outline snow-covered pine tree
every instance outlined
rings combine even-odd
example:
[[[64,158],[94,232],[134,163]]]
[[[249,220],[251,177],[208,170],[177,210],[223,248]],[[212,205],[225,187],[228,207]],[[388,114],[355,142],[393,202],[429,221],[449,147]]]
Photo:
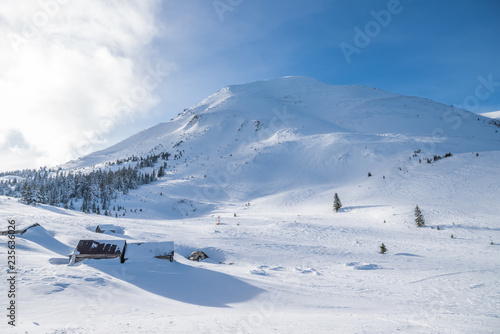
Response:
[[[32,189],[30,185],[27,181],[24,181],[21,192],[21,201],[23,201],[27,204],[31,204],[32,196]]]
[[[415,220],[417,227],[421,227],[425,226],[425,220],[420,209],[417,204],[414,211],[415,219]]]
[[[41,188],[35,185],[31,194],[31,198],[29,202],[31,204],[35,205],[38,203],[43,203],[43,196],[40,191]]]
[[[337,193],[335,193],[334,198],[334,202],[333,207],[335,211],[336,212],[340,211],[339,210],[342,206],[341,202]]]

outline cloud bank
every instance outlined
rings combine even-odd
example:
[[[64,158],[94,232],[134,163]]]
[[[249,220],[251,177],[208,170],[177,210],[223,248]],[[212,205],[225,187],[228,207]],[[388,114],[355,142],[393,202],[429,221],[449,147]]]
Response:
[[[104,144],[106,135],[122,121],[129,121],[145,113],[158,102],[153,91],[168,71],[168,66],[151,60],[151,43],[158,33],[156,15],[158,3],[152,0],[130,1],[43,0],[39,1],[10,1],[0,6],[0,101],[0,165],[2,170],[58,164],[85,154]]]

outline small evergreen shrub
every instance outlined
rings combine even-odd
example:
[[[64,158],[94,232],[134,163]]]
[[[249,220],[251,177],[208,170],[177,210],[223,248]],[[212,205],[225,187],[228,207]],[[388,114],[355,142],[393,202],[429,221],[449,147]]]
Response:
[[[417,227],[421,227],[425,226],[425,220],[420,209],[417,204],[414,211],[415,219],[415,220]]]
[[[335,193],[334,198],[334,202],[333,207],[335,211],[336,212],[340,211],[339,210],[342,206],[341,202],[337,193]]]

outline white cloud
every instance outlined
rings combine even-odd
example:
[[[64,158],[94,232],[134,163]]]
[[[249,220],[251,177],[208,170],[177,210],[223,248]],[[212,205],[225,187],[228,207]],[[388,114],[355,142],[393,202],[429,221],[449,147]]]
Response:
[[[121,120],[140,116],[159,101],[154,95],[154,89],[166,74],[168,66],[152,62],[149,53],[151,42],[157,33],[155,12],[158,6],[157,1],[122,1],[54,0],[26,1],[5,2],[0,8],[0,62],[2,66],[0,70],[0,170],[62,163],[90,151],[103,144],[106,135]]]
[[[41,154],[28,143],[21,132],[15,128],[7,131],[3,137],[3,141],[0,141],[0,148],[3,170],[13,170],[21,166],[28,164],[34,159],[38,158]]]

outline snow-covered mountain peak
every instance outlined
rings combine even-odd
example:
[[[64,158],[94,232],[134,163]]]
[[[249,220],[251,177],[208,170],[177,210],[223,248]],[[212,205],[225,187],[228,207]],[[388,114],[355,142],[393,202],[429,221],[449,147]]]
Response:
[[[333,86],[305,77],[285,77],[225,87],[190,109],[185,110],[169,122],[163,123],[141,132],[109,148],[89,155],[66,165],[65,169],[101,166],[105,163],[134,156],[139,157],[167,152],[177,159],[168,164],[179,178],[202,178],[204,183],[220,170],[227,170],[228,163],[239,170],[238,175],[224,182],[252,184],[239,194],[244,198],[251,196],[252,189],[260,189],[261,194],[290,188],[287,182],[298,179],[303,183],[318,182],[330,182],[365,173],[366,166],[376,165],[378,161],[393,159],[419,149],[430,155],[450,152],[454,153],[491,150],[498,146],[499,139],[498,128],[489,119],[422,98],[403,96],[364,86]],[[267,189],[269,182],[278,182],[275,188]],[[338,168],[342,168],[346,174],[338,174]],[[268,183],[264,189],[262,183]],[[286,171],[281,167],[287,165]]]
[[[475,118],[472,113],[426,99],[414,97],[402,96],[371,87],[354,85],[344,85],[336,86],[323,83],[310,78],[293,76],[228,86],[215,93],[194,107],[179,115],[178,119],[184,125],[183,130],[192,129],[194,124],[206,127],[219,127],[229,130],[226,126],[231,119],[239,124],[233,125],[239,128],[241,124],[250,122],[269,123],[276,119],[276,109],[289,115],[286,124],[288,128],[279,130],[294,130],[306,134],[320,134],[338,132],[387,133],[393,133],[431,136],[435,129],[453,126],[453,135],[468,135],[469,127],[461,127],[464,122],[475,127],[479,125],[469,121]],[[482,123],[488,122],[481,117]]]
[[[218,105],[225,109],[227,102],[231,102],[241,105],[236,107],[245,107],[246,102],[267,100],[271,102],[286,104],[301,104],[307,101],[316,104],[318,99],[322,99],[326,102],[334,102],[337,104],[348,104],[356,101],[361,103],[370,100],[395,97],[397,95],[373,88],[365,86],[355,85],[342,85],[336,86],[323,83],[311,78],[298,76],[289,76],[287,77],[256,81],[244,84],[233,85],[227,86],[209,97],[196,106],[190,109],[195,113],[200,113],[213,112]]]

